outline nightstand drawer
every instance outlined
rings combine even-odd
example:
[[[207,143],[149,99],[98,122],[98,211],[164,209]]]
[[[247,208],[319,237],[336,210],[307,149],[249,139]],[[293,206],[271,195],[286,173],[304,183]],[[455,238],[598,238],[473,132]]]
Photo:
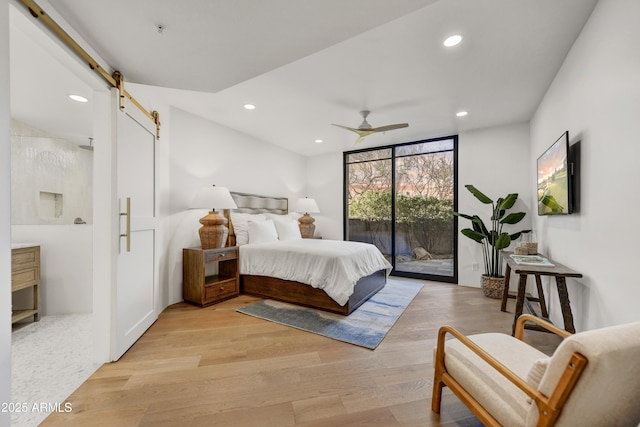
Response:
[[[223,251],[209,252],[204,252],[204,262],[206,263],[214,261],[220,261],[232,259],[237,259],[237,248],[232,248]]]
[[[206,303],[223,299],[230,297],[237,296],[238,292],[236,285],[236,280],[234,278],[223,281],[219,281],[215,283],[205,286],[204,298]]]

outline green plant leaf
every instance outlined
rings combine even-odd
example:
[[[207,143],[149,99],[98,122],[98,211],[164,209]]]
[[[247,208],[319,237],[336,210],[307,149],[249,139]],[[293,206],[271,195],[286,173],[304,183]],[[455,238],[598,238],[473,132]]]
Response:
[[[505,224],[515,224],[519,222],[525,217],[526,213],[522,212],[518,212],[516,213],[511,213],[501,220],[500,219],[500,223]]]
[[[473,216],[457,212],[453,212],[453,215],[456,216],[464,218],[469,220],[473,220]]]
[[[528,230],[523,230],[521,231],[510,235],[511,241],[514,241],[518,239],[522,234],[531,232],[532,230],[530,229]]]
[[[495,203],[488,197],[471,185],[464,186],[483,204],[492,204],[490,230],[486,226],[482,220],[477,214],[472,216],[461,214],[456,215],[470,220],[472,228],[462,229],[462,234],[485,246],[483,253],[485,264],[485,269],[489,275],[500,276],[501,256],[500,251],[506,248],[524,232],[529,232],[530,230],[521,231],[510,235],[508,232],[501,232],[503,224],[515,224],[521,221],[525,216],[524,212],[511,213],[507,214],[507,211],[515,205],[518,197],[518,193],[510,193],[504,198],[498,198]]]
[[[489,204],[493,203],[493,200],[488,197],[478,190],[472,185],[465,185],[469,192],[471,192],[478,200],[484,204]]]
[[[518,193],[512,193],[507,195],[507,197],[503,199],[499,205],[499,209],[503,210],[507,210],[514,206],[515,203],[518,197]]]
[[[495,245],[494,245],[496,250],[501,250],[506,248],[510,245],[511,241],[510,235],[507,233],[504,233],[500,234],[496,241]]]
[[[477,243],[481,243],[486,237],[486,236],[473,230],[467,228],[460,231],[465,236],[477,242]]]
[[[487,236],[489,235],[489,231],[480,217],[476,215],[472,218],[472,221],[473,229],[478,232],[483,234],[483,235]]]

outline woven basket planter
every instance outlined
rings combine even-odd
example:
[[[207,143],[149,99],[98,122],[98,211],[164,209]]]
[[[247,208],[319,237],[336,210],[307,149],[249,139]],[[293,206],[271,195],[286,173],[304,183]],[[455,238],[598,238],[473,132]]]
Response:
[[[497,299],[501,299],[504,287],[505,277],[493,277],[482,275],[481,287],[485,296],[489,298]]]

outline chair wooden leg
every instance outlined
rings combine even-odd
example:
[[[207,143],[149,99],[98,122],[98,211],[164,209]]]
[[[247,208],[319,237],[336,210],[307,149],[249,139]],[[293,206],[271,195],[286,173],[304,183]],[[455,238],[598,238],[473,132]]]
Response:
[[[434,379],[434,383],[432,397],[432,412],[439,414],[441,409],[441,404],[442,390],[444,386],[443,382],[437,379]]]
[[[442,380],[443,374],[445,370],[444,363],[444,355],[441,349],[439,347],[436,353],[434,371],[434,382],[432,396],[432,411],[439,414],[440,413],[441,403],[442,390],[445,385]]]
[[[443,381],[443,376],[446,371],[444,354],[446,330],[449,327],[445,326],[439,329],[437,343],[434,360],[434,382],[432,396],[432,411],[439,414],[441,407],[441,402],[442,390],[445,385]]]

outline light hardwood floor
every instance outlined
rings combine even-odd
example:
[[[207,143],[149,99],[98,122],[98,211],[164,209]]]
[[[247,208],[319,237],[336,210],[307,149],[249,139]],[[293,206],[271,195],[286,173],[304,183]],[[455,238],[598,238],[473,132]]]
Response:
[[[73,411],[52,413],[42,426],[272,426],[481,426],[479,422],[451,392],[445,389],[441,416],[430,411],[433,376],[432,352],[439,326],[450,323],[466,334],[490,331],[510,332],[513,319],[513,299],[506,313],[500,311],[500,300],[484,298],[480,289],[425,281],[425,286],[397,322],[377,349],[373,351],[238,313],[234,309],[258,300],[244,295],[207,308],[199,308],[182,303],[172,305],[161,314],[158,320],[118,362],[104,365],[68,398]],[[525,339],[549,354],[559,344],[556,336],[528,330]]]

